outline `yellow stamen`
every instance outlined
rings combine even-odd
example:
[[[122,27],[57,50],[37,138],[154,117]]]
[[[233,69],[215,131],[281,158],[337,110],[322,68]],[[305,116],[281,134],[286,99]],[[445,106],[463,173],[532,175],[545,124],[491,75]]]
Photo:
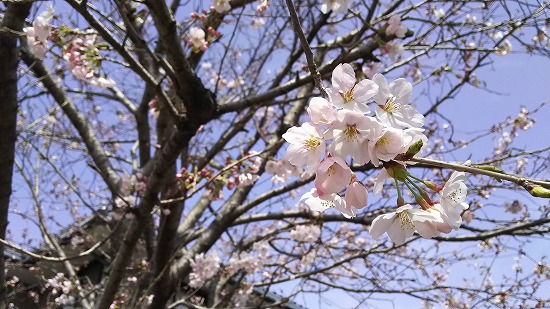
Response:
[[[321,144],[320,140],[312,136],[312,137],[304,142],[304,145],[308,151],[310,151],[314,149],[320,145]]]
[[[326,174],[329,176],[332,176],[336,174],[336,169],[335,165],[337,164],[332,164],[327,170]]]
[[[385,135],[383,135],[375,144],[376,147],[380,147],[385,145],[389,143],[389,140],[387,136]]]
[[[401,229],[405,230],[404,229],[404,226],[407,225],[412,225],[410,226],[414,227],[414,225],[410,217],[407,212],[408,211],[403,211],[397,214],[401,222]]]
[[[396,97],[394,96],[390,96],[387,100],[385,104],[382,108],[383,109],[387,112],[390,113],[401,110],[403,106],[402,105],[400,102],[396,102]]]
[[[345,92],[340,91],[339,93],[342,97],[344,101],[344,103],[347,103],[355,100],[354,95],[354,86],[349,90]]]
[[[358,134],[359,136],[359,132],[357,129],[355,124],[350,126],[348,124],[347,128],[344,130],[344,134],[348,140],[354,139]]]

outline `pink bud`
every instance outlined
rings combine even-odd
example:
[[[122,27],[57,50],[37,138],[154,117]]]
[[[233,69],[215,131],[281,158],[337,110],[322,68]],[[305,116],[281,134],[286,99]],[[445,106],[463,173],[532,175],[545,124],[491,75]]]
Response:
[[[316,172],[315,186],[320,195],[335,193],[339,192],[344,186],[348,185],[351,179],[351,170],[345,161],[339,157],[326,157],[320,164]]]
[[[367,203],[368,195],[366,187],[361,183],[356,181],[350,184],[346,190],[345,197],[346,204],[354,207],[358,209],[365,207]]]

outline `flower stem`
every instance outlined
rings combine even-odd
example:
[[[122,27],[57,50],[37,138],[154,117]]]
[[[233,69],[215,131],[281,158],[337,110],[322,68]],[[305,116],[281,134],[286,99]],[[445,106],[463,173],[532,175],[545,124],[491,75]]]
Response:
[[[396,187],[398,197],[397,202],[397,206],[399,207],[404,205],[404,199],[403,199],[401,191],[398,180],[394,178],[394,180]]]

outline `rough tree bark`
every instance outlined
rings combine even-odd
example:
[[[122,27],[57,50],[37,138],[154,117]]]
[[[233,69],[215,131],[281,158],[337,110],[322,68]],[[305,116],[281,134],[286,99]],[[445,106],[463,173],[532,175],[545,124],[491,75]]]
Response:
[[[16,126],[18,106],[17,95],[18,90],[17,83],[17,69],[19,60],[17,43],[18,37],[22,32],[24,21],[30,11],[31,3],[11,3],[7,5],[4,17],[0,24],[0,62],[0,150],[0,189],[0,238],[5,239],[8,220],[8,212],[12,187],[12,181],[16,135]],[[0,309],[6,308],[8,303],[4,275],[0,275]],[[0,243],[0,270],[5,270],[4,251],[4,245]]]

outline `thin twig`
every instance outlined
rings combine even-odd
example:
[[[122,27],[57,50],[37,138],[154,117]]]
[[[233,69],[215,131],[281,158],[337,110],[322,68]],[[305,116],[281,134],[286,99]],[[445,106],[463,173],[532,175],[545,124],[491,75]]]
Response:
[[[314,56],[300,23],[298,19],[297,13],[295,8],[291,0],[286,0],[286,3],[289,10],[290,16],[294,30],[300,41],[306,57],[308,65],[309,71],[313,74],[313,78],[316,86],[319,90],[324,98],[328,98],[328,95],[322,83],[321,75],[314,60]]]
[[[410,160],[411,161],[423,164],[428,166],[453,169],[457,171],[468,172],[468,173],[484,175],[500,180],[505,180],[516,184],[522,187],[535,197],[547,197],[547,192],[550,187],[550,182],[522,177],[518,175],[510,174],[499,171],[473,166],[469,166],[457,163],[451,163],[435,160],[424,158],[415,157]],[[538,190],[545,191],[541,194]]]
[[[0,242],[6,246],[18,252],[29,256],[36,259],[41,260],[52,262],[63,262],[88,256],[109,240],[110,236],[98,242],[88,249],[78,254],[70,256],[60,257],[52,257],[38,254],[31,251],[25,249],[5,240],[0,238]]]

